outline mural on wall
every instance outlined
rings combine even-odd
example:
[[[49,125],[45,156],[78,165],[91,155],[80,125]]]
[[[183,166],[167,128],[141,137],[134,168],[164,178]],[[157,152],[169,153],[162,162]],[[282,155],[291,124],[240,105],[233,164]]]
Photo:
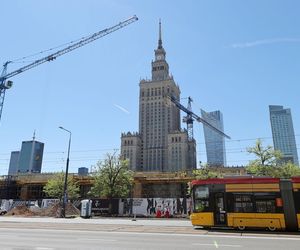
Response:
[[[191,210],[191,199],[181,198],[126,198],[124,199],[113,199],[112,204],[112,214],[123,216],[132,216],[134,215],[148,217],[185,217],[190,214]],[[42,208],[46,208],[60,201],[57,199],[44,199],[42,200],[31,201],[9,200],[0,200],[1,208],[5,208],[7,212],[12,208],[19,205],[34,206],[32,205],[39,206],[38,205]],[[92,203],[92,214],[96,216],[106,215],[108,213],[109,201],[108,199],[91,199]],[[80,200],[72,201],[73,205],[80,209],[81,205]]]
[[[178,216],[187,216],[190,212],[190,199],[182,198],[133,198],[129,199],[119,199],[119,215],[131,215],[133,214],[143,216],[161,217]]]

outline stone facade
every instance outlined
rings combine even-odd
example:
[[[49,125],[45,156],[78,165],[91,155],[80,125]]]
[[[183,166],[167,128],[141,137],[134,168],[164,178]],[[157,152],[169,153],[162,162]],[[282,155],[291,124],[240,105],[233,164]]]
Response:
[[[141,139],[139,134],[137,133],[133,133],[127,132],[129,133],[123,133],[121,137],[121,154],[124,160],[125,159],[129,159],[129,169],[133,170],[134,171],[139,171],[139,167],[141,164]]]
[[[180,122],[180,111],[173,102],[168,101],[167,95],[171,95],[180,101],[180,91],[179,87],[175,82],[173,78],[169,73],[169,66],[166,60],[166,53],[162,45],[161,32],[161,24],[159,24],[159,35],[158,46],[155,51],[155,60],[151,62],[152,70],[152,75],[151,80],[140,80],[139,113],[139,131],[138,136],[140,140],[140,149],[138,144],[134,145],[136,153],[140,152],[140,157],[133,154],[123,154],[130,148],[123,143],[127,140],[127,134],[122,134],[121,141],[121,150],[122,156],[129,159],[130,163],[130,169],[138,171],[147,171],[170,172],[196,168],[196,163],[195,142],[187,142],[187,131],[181,131]],[[180,143],[172,142],[172,135],[179,132],[182,139]],[[177,156],[175,152],[180,152]]]

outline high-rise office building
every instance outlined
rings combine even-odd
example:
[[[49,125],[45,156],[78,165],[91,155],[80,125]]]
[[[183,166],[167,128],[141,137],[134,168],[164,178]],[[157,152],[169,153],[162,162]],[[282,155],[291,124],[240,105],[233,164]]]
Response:
[[[290,161],[299,166],[298,157],[296,143],[294,131],[292,117],[290,108],[285,109],[281,106],[277,105],[269,105],[270,118],[271,124],[274,149],[282,152],[283,158],[282,160],[286,162]]]
[[[16,175],[18,172],[18,165],[19,161],[20,151],[12,151],[11,154],[9,166],[8,175]]]
[[[89,173],[89,169],[85,167],[82,167],[78,168],[78,175],[83,176],[87,176]]]
[[[23,141],[20,153],[18,165],[18,172],[21,173],[39,173],[41,172],[42,162],[43,155],[44,143],[36,141],[34,137],[32,141]]]
[[[178,101],[180,98],[180,91],[179,87],[175,82],[173,78],[169,73],[169,66],[166,60],[166,52],[162,45],[161,28],[161,23],[159,23],[159,33],[158,46],[155,50],[155,58],[152,62],[152,75],[151,80],[141,80],[139,86],[140,86],[139,107],[139,133],[123,133],[121,137],[121,153],[123,157],[129,159],[129,165],[131,170],[138,171],[153,171],[168,172],[192,169],[196,168],[196,144],[195,140],[188,140],[187,132],[182,130],[180,124],[180,110],[172,103],[167,101],[166,95],[173,95]]]
[[[203,125],[205,141],[207,160],[207,164],[210,166],[226,166],[226,160],[225,141],[224,137],[215,131],[208,127],[204,125]],[[206,112],[202,110],[201,111],[202,118],[219,130],[224,131],[223,119],[223,115],[220,111]]]

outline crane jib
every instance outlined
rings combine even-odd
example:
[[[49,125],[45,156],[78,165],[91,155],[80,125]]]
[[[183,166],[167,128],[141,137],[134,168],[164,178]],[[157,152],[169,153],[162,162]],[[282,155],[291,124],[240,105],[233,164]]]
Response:
[[[120,29],[138,20],[138,19],[134,14],[134,16],[111,27],[100,31],[86,37],[84,37],[77,42],[53,53],[37,60],[31,63],[9,73],[6,73],[7,65],[12,61],[7,61],[3,66],[3,70],[0,79],[0,121],[1,119],[2,113],[5,95],[5,90],[12,86],[12,81],[6,81],[10,78],[21,73],[37,66],[44,63],[53,61],[58,57],[63,55],[76,49],[94,41],[100,38]]]
[[[52,54],[48,55],[47,56],[37,60],[19,69],[2,76],[3,79],[7,79],[12,77],[22,72],[26,71],[43,63],[52,61],[58,57],[62,55],[72,51],[76,49],[94,41],[115,31],[124,27],[138,20],[139,19],[135,16],[132,17],[109,28],[107,28],[98,32],[94,33],[91,35],[83,38],[76,43],[75,43]]]
[[[191,119],[194,119],[199,122],[213,130],[218,133],[222,136],[227,137],[225,138],[231,139],[231,137],[227,135],[222,131],[212,125],[204,119],[195,114],[194,112],[184,106],[177,100],[175,96],[171,95],[167,95],[166,97],[170,99],[179,109],[183,111],[189,116],[191,116]],[[191,120],[188,120],[185,122],[189,121],[189,123],[192,123]]]

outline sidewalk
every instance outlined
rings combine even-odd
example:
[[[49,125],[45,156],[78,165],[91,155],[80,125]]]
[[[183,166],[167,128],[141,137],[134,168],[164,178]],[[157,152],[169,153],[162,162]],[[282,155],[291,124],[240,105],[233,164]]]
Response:
[[[2,222],[13,222],[18,223],[16,222],[29,223],[46,223],[79,224],[85,224],[120,225],[132,225],[155,226],[163,226],[165,227],[170,226],[175,227],[173,226],[180,227],[192,227],[191,222],[187,219],[161,219],[153,218],[149,219],[143,218],[137,218],[134,221],[133,218],[113,218],[99,217],[95,217],[88,219],[84,219],[80,217],[72,218],[63,218],[41,217],[28,217],[6,216],[0,216],[0,226]]]

